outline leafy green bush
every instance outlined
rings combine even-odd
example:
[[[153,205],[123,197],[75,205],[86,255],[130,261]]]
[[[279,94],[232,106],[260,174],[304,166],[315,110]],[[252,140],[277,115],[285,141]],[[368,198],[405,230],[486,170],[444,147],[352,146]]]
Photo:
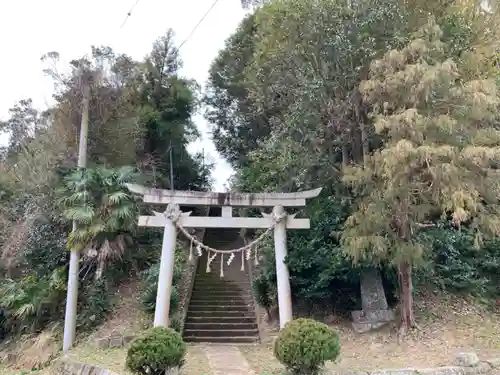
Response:
[[[103,322],[112,310],[112,304],[107,281],[104,279],[99,279],[83,285],[80,291],[77,321],[78,328],[86,331],[90,330]]]
[[[274,303],[274,296],[273,289],[271,285],[265,276],[261,273],[258,277],[253,280],[252,284],[252,288],[253,294],[257,302],[261,307],[265,308],[269,318],[271,318],[270,309]]]
[[[274,349],[274,353],[276,357],[287,369],[292,375],[313,375],[317,374],[326,361],[332,361],[336,359],[340,353],[340,343],[338,333],[324,324],[311,319],[300,318],[296,320],[289,322],[280,333],[275,343]]]
[[[68,264],[69,253],[66,249],[67,233],[67,228],[55,222],[46,220],[37,220],[30,227],[26,242],[22,252],[22,258],[21,263],[23,268],[29,269],[36,273],[37,277],[43,277],[49,275],[55,268],[64,267]]]
[[[499,240],[488,241],[479,249],[474,249],[474,233],[466,227],[458,230],[446,224],[427,231],[420,236],[428,245],[428,251],[426,255],[427,266],[420,269],[416,274],[418,283],[423,284],[433,283],[439,288],[450,292],[476,296],[489,299],[495,299],[499,296],[500,274],[500,244]]]
[[[141,375],[164,375],[167,370],[182,366],[187,347],[179,333],[172,329],[161,327],[156,327],[147,331],[145,334],[134,341],[128,351],[126,362],[126,367],[134,373]]]
[[[47,322],[56,317],[60,317],[60,305],[64,301],[66,289],[66,278],[64,268],[54,270],[51,275],[42,278],[38,278],[33,274],[18,280],[5,279],[0,285],[0,308],[2,312],[4,323],[4,328],[9,330],[10,333],[33,332],[43,327]]]
[[[144,310],[148,312],[153,313],[155,309],[160,265],[159,261],[154,264],[147,270],[143,272],[142,284],[143,284],[141,295],[141,301]],[[173,312],[178,308],[180,300],[176,285],[181,278],[185,263],[187,259],[185,249],[178,245],[176,248],[173,279],[173,286],[170,303],[170,311]]]
[[[149,313],[154,313],[156,305],[157,289],[157,284],[148,286],[143,290],[141,298],[142,306],[143,310]],[[173,285],[170,300],[170,311],[175,312],[179,306],[180,299],[179,294],[176,287]]]
[[[177,318],[172,318],[170,324],[170,328],[171,328],[176,331],[176,332],[181,333],[181,320]]]

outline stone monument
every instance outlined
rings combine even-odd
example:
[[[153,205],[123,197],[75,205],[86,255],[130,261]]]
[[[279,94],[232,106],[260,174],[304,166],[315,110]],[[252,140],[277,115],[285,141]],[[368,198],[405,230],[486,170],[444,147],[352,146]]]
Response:
[[[380,272],[377,268],[373,268],[362,271],[361,276],[361,290],[362,310],[358,311],[354,311],[351,313],[353,321],[352,325],[354,330],[359,333],[362,333],[379,328],[394,320],[394,310],[389,310]]]

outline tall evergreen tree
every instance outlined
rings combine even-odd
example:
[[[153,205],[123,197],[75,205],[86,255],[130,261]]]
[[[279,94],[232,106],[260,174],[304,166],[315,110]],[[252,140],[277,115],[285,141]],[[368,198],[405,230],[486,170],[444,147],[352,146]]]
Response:
[[[363,97],[373,107],[370,115],[374,120],[375,131],[384,139],[383,147],[369,156],[365,166],[352,167],[345,170],[344,181],[353,186],[361,196],[357,210],[347,219],[342,238],[346,251],[355,261],[367,258],[374,262],[389,260],[397,267],[400,291],[402,333],[416,324],[413,309],[412,269],[422,257],[424,246],[417,235],[424,225],[437,217],[450,218],[456,227],[466,224],[474,228],[477,247],[481,244],[485,236],[500,235],[500,216],[499,193],[500,131],[497,130],[499,97],[495,80],[489,79],[468,80],[461,77],[457,63],[446,56],[447,46],[441,40],[443,32],[435,22],[430,21],[405,48],[388,51],[381,59],[374,60],[370,66],[370,77],[359,86]]]

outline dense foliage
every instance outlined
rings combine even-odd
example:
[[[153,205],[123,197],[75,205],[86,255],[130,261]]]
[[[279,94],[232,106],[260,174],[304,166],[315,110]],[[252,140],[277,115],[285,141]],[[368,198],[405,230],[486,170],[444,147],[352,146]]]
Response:
[[[169,328],[157,327],[151,329],[135,340],[131,345],[127,352],[126,367],[135,374],[142,375],[164,375],[168,370],[180,367],[183,363],[187,348],[179,333]]]
[[[333,361],[340,355],[340,339],[338,333],[330,328],[325,324],[310,319],[300,318],[287,323],[285,327],[280,332],[274,344],[274,352],[276,357],[287,369],[293,375],[317,375],[326,361]]]
[[[412,286],[435,284],[441,288],[495,298],[498,294],[498,279],[493,271],[499,263],[500,251],[494,240],[498,227],[497,197],[498,59],[500,36],[498,9],[477,1],[410,1],[274,0],[259,7],[241,23],[212,64],[205,101],[208,106],[207,118],[212,124],[215,145],[237,170],[231,188],[241,191],[293,191],[323,187],[322,196],[299,213],[311,217],[311,231],[289,233],[289,255],[287,259],[291,274],[292,292],[295,299],[343,306],[349,310],[360,307],[359,280],[364,267],[376,265],[381,269],[389,302],[402,302],[402,324],[404,328],[413,324]],[[260,279],[262,304],[269,305],[276,283],[272,245],[266,244]]]
[[[0,284],[0,332],[4,335],[37,332],[62,320],[66,297],[69,251],[79,250],[81,254],[77,324],[80,331],[89,329],[102,322],[111,310],[115,287],[158,262],[161,245],[161,231],[137,229],[136,217],[146,209],[126,188],[126,183],[135,182],[162,188],[205,190],[210,187],[210,165],[205,165],[201,155],[191,155],[187,150],[188,144],[199,136],[191,117],[198,107],[198,83],[178,75],[181,64],[172,31],[168,32],[156,41],[143,61],[136,61],[107,47],[93,47],[90,55],[70,62],[69,67],[61,67],[58,52],[50,52],[43,57],[47,74],[55,80],[55,104],[45,112],[38,111],[29,99],[22,100],[10,110],[10,117],[0,123],[0,132],[9,134],[9,144],[0,152],[0,270],[2,277]],[[89,123],[86,168],[76,168],[82,107],[86,87],[89,94]],[[174,181],[169,177],[172,163]]]

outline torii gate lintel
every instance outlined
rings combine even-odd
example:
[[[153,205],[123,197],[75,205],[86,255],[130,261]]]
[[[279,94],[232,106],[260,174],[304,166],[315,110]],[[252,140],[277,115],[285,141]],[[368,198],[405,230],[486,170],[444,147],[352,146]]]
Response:
[[[228,192],[229,193],[215,192],[185,191],[148,188],[135,184],[127,184],[127,188],[132,192],[143,196],[144,203],[161,204],[177,204],[185,206],[222,206],[245,207],[272,207],[276,206],[291,207],[302,207],[306,205],[306,200],[313,198],[318,196],[323,188],[291,193],[250,193]]]

